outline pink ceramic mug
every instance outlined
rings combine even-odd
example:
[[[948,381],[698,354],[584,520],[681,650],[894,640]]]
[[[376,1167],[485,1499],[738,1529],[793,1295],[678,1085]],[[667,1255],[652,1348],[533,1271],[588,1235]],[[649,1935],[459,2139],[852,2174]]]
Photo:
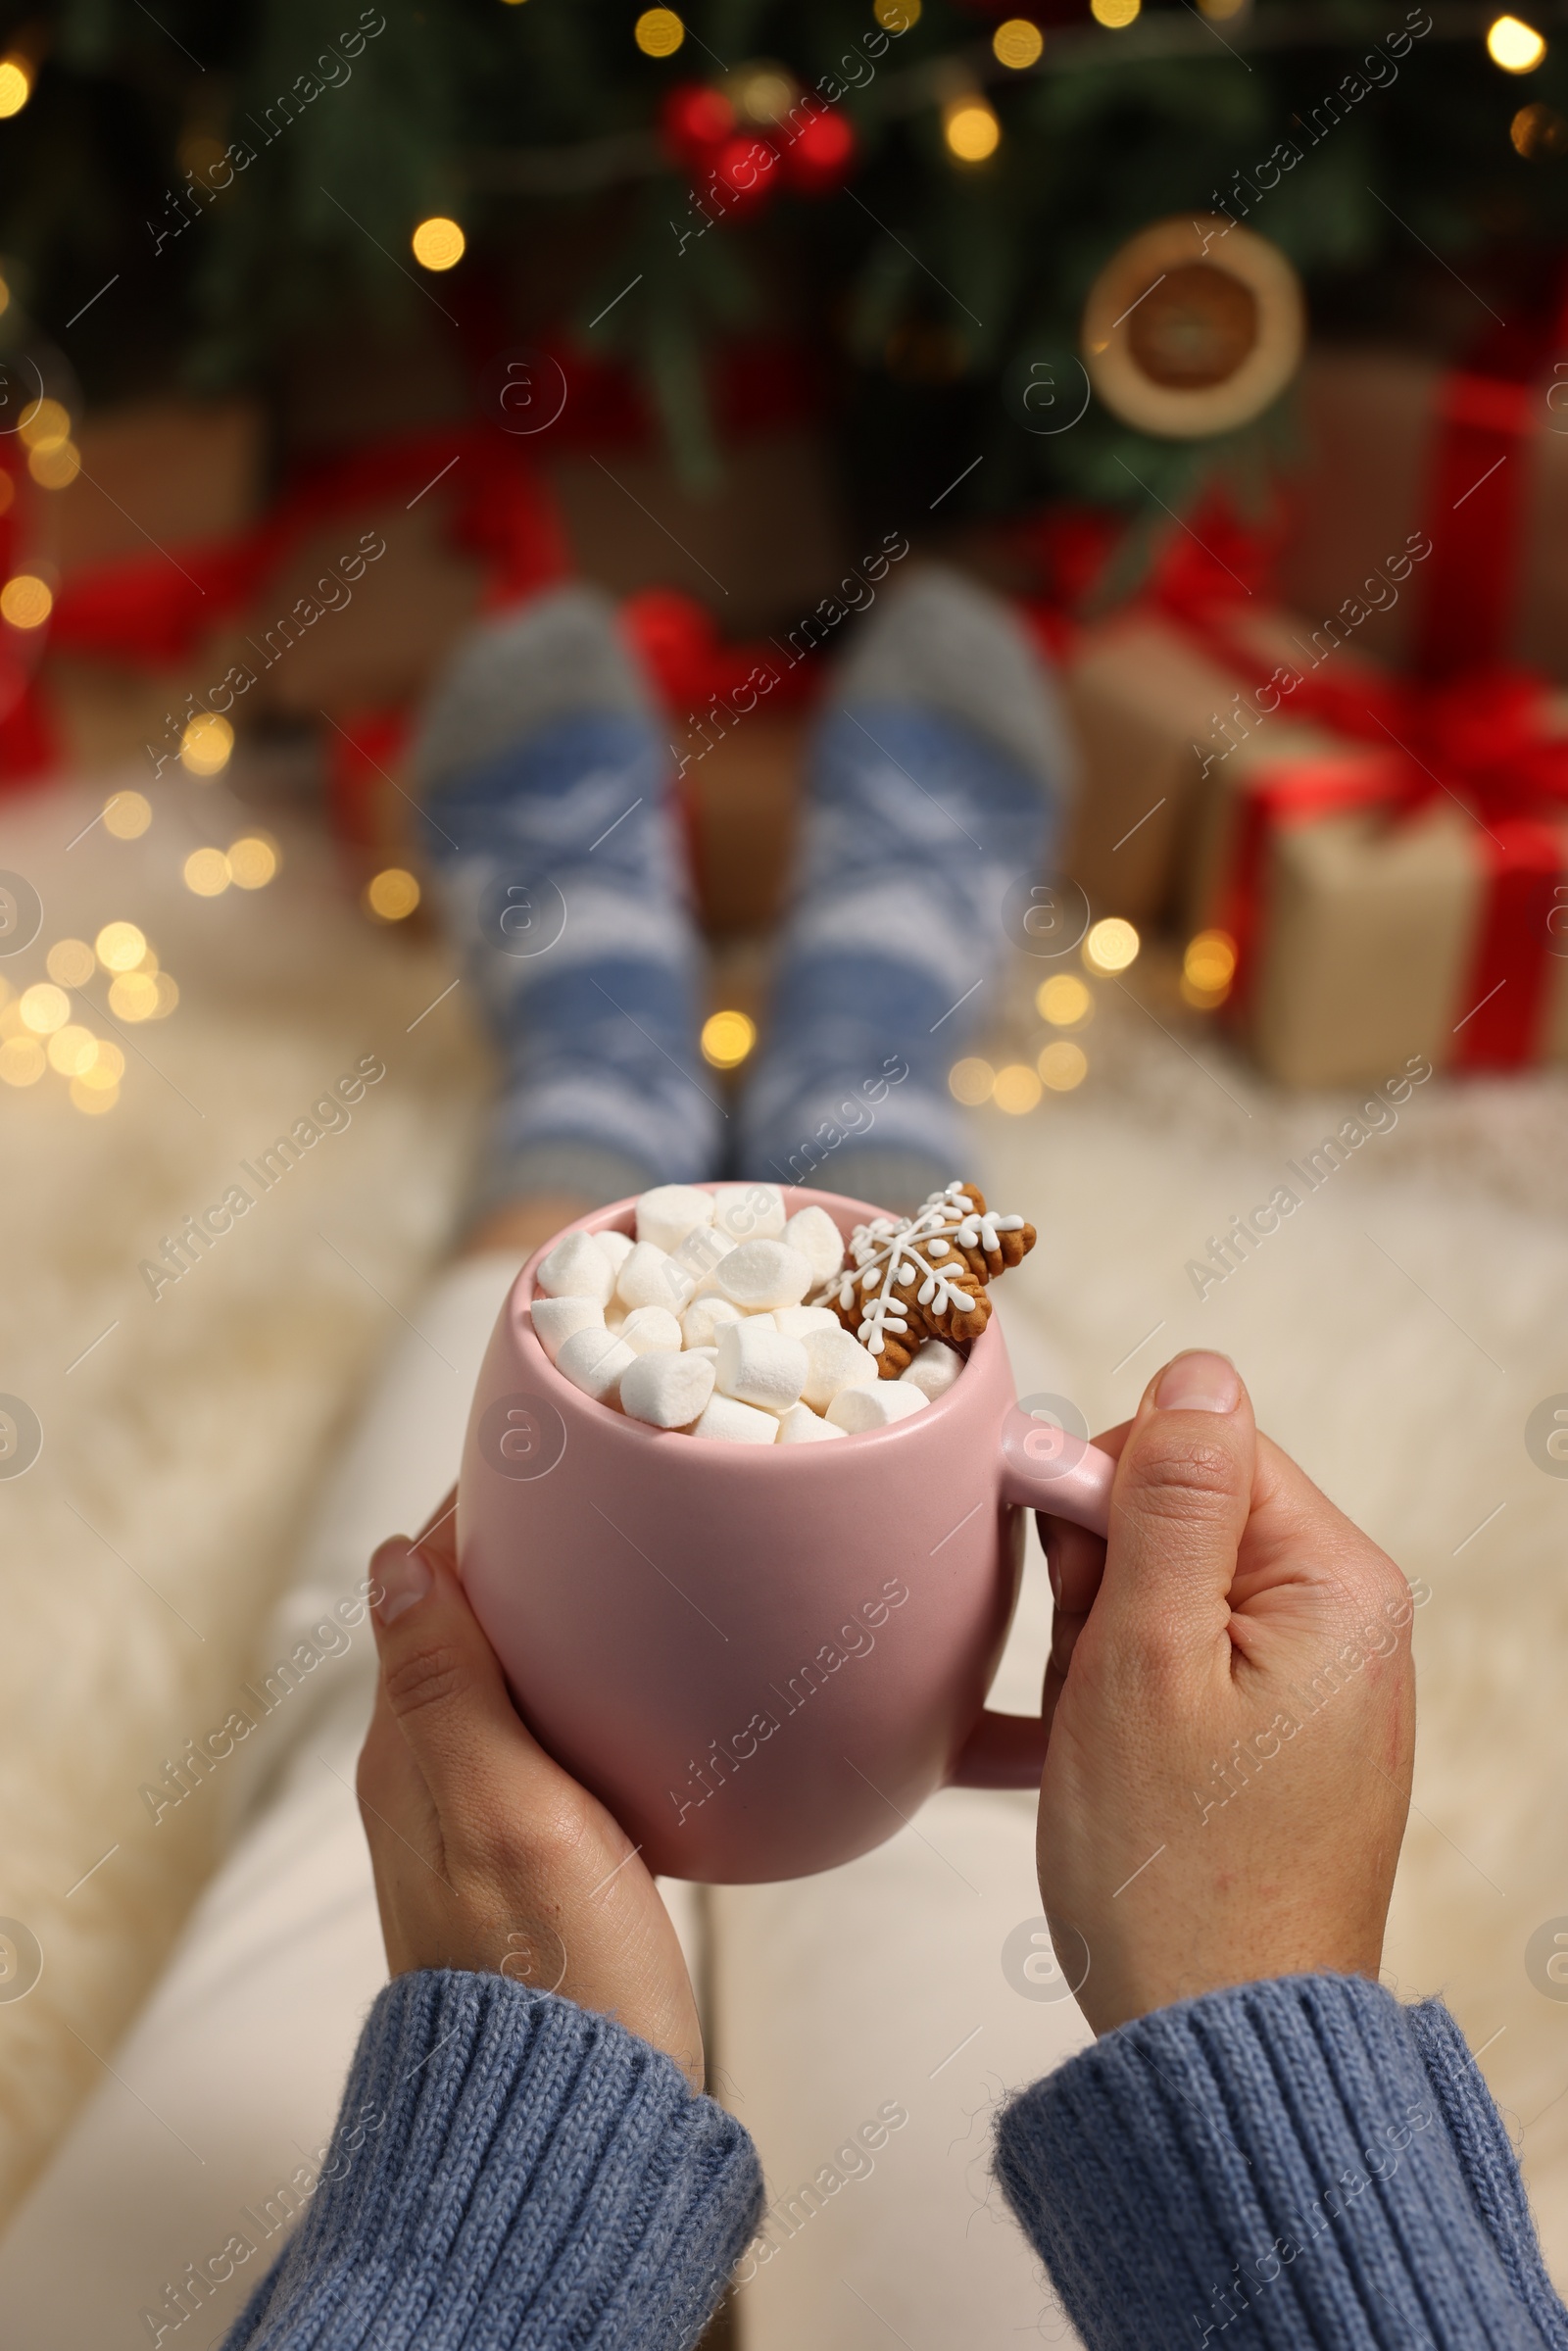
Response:
[[[1041,1721],[983,1710],[1017,1599],[1025,1504],[1104,1532],[1113,1463],[1085,1442],[1018,1410],[1004,1340],[994,1316],[946,1396],[896,1425],[830,1445],[762,1448],[662,1432],[591,1400],[555,1370],[532,1332],[529,1308],[539,1250],[522,1269],[504,1305],[485,1356],[466,1439],[459,1490],[458,1542],[463,1580],[527,1722],[551,1752],[609,1806],[656,1872],[710,1883],[775,1882],[838,1866],[887,1839],[942,1786],[1034,1787],[1045,1753]],[[785,1191],[788,1212],[819,1203],[847,1233],[878,1210],[805,1187]],[[585,1216],[573,1230],[634,1230],[634,1200]]]

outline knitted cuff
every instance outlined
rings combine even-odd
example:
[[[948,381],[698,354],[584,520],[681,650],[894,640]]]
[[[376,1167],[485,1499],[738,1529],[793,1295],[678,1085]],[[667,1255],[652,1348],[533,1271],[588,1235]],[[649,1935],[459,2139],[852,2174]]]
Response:
[[[612,2021],[496,1976],[434,1970],[397,1979],[377,1998],[361,2038],[334,2135],[303,2225],[229,2336],[226,2351],[293,2351],[302,2343],[373,2343],[379,2351],[486,2351],[591,2341],[597,2349],[675,2347],[694,2340],[754,2227],[761,2196],[758,2161],[744,2129],[708,2098],[693,2093],[673,2062]]]
[[[1249,2312],[1243,2337],[1272,2345],[1426,2343],[1441,2351],[1491,2343],[1537,2346],[1551,2340],[1523,2304],[1479,2210],[1408,2014],[1374,1982],[1327,1975],[1247,1984],[1149,2015],[1112,2033],[1012,2101],[998,2126],[997,2171],[1005,2195],[1048,2267],[1088,2351],[1171,2345],[1197,2351]],[[1491,2104],[1471,2067],[1464,2101]]]

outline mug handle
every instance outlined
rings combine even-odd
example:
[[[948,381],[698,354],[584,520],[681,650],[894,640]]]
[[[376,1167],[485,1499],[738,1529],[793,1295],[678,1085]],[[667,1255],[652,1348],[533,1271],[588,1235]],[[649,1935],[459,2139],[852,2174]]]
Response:
[[[1072,1521],[1102,1537],[1107,1533],[1110,1487],[1115,1473],[1115,1461],[1071,1432],[1030,1417],[1015,1404],[1004,1418],[1001,1444],[1001,1499]],[[1044,1766],[1047,1729],[1039,1716],[1015,1716],[984,1709],[950,1774],[950,1786],[984,1788],[1038,1788]]]

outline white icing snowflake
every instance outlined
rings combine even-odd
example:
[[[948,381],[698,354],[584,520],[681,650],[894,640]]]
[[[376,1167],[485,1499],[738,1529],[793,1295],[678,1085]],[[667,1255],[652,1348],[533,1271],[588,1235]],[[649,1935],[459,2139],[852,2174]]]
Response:
[[[960,1257],[948,1266],[940,1260],[954,1257],[955,1247],[997,1250],[999,1233],[1022,1229],[1024,1217],[978,1210],[960,1180],[929,1196],[913,1218],[896,1220],[882,1216],[855,1229],[848,1244],[853,1265],[834,1278],[814,1301],[852,1308],[858,1285],[863,1296],[858,1339],[875,1358],[886,1351],[886,1338],[903,1339],[909,1333],[908,1293],[913,1290],[915,1303],[940,1315],[952,1308],[969,1312],[974,1300],[967,1283],[969,1269]]]

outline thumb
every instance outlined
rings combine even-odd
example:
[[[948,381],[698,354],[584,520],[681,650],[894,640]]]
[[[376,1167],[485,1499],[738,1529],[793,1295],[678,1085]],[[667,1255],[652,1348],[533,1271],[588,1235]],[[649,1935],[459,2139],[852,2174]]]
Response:
[[[1194,1351],[1176,1356],[1150,1384],[1122,1448],[1112,1491],[1104,1575],[1098,1606],[1113,1630],[1147,1641],[1152,1635],[1190,1650],[1205,1650],[1229,1622],[1228,1598],[1251,1503],[1256,1435],[1250,1399],[1232,1363],[1217,1352]]]
[[[501,1669],[454,1573],[450,1543],[429,1535],[414,1543],[398,1537],[379,1546],[370,1567],[381,1593],[373,1611],[384,1699],[444,1821],[457,1822],[467,1810],[475,1789],[489,1785],[500,1746],[511,1769],[534,1760],[543,1774],[554,1771],[514,1710]]]

